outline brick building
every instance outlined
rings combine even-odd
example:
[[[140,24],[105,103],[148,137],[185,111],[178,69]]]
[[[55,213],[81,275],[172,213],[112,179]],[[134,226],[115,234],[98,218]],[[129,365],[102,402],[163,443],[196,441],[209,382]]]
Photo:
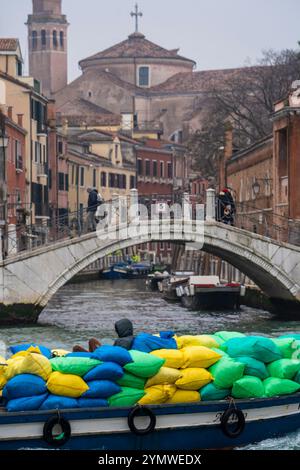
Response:
[[[275,103],[274,112],[271,118],[273,122],[273,133],[250,147],[233,153],[231,131],[227,131],[226,145],[220,168],[220,186],[227,186],[231,188],[237,204],[239,223],[245,227],[263,234],[291,241],[300,241],[300,214],[300,104],[300,87],[295,85],[288,98]]]

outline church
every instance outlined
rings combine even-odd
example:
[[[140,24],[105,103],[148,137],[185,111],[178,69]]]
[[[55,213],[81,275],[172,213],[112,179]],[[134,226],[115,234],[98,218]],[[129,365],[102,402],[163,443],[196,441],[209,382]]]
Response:
[[[201,127],[210,93],[210,83],[217,84],[237,70],[195,71],[197,65],[192,59],[181,56],[178,49],[169,50],[152,42],[139,31],[139,19],[142,15],[137,5],[131,15],[135,20],[135,31],[126,39],[121,42],[80,61],[81,75],[69,84],[67,78],[67,38],[68,24],[66,16],[62,12],[62,0],[33,0],[33,12],[28,18],[28,33],[30,74],[41,82],[44,94],[55,99],[59,121],[67,120],[69,124],[81,122],[87,123],[91,126],[98,123],[109,126],[119,124],[138,130],[159,131],[161,136],[165,139],[180,143],[184,142],[191,132]]]

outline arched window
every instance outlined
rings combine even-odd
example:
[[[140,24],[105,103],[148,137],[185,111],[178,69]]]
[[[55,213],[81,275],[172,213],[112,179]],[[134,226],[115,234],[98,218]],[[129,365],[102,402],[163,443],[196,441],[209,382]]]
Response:
[[[42,30],[41,33],[41,40],[42,46],[44,46],[45,48],[46,44],[46,30]]]
[[[57,32],[55,29],[53,32],[53,47],[56,48],[57,48],[58,44]]]
[[[36,49],[37,47],[37,31],[32,31],[32,49]]]
[[[60,31],[60,47],[63,48],[64,46],[64,32],[62,31]]]
[[[148,87],[149,85],[150,80],[149,79],[149,67],[143,66],[139,68],[139,86],[144,87]]]

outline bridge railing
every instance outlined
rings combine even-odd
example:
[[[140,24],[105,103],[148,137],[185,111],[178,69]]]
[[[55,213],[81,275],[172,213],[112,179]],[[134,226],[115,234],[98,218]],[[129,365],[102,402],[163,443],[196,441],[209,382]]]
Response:
[[[162,214],[170,208],[174,204],[179,204],[186,203],[190,204],[190,219],[196,218],[196,204],[200,202],[199,198],[191,196],[187,193],[179,195],[163,195],[139,196],[137,190],[132,189],[130,195],[125,196],[113,195],[113,199],[109,201],[104,201],[104,206],[100,205],[103,210],[103,215],[99,209],[92,214],[86,207],[82,208],[78,211],[70,212],[60,216],[47,219],[41,219],[38,224],[27,225],[27,224],[9,225],[5,234],[4,253],[3,258],[14,256],[19,253],[36,250],[42,247],[51,245],[57,242],[82,236],[96,230],[96,226],[98,221],[105,217],[107,224],[116,223],[116,219],[113,223],[111,209],[115,208],[115,215],[119,221],[124,220],[128,221],[132,215],[129,211],[131,207],[141,203],[147,209],[146,216],[143,210],[137,216],[142,220],[151,216],[152,207],[155,205],[157,212]],[[176,218],[176,214],[170,211],[170,219]],[[96,218],[99,214],[99,220]]]
[[[235,225],[240,228],[268,237],[280,242],[289,243],[300,246],[300,221],[290,219],[269,209],[261,209],[248,202],[244,203],[236,203]]]

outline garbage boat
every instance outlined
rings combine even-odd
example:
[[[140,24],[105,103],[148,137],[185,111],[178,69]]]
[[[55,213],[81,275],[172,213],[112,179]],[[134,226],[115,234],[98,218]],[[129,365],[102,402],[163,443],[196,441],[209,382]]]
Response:
[[[13,450],[25,448],[51,449],[56,448],[75,450],[170,450],[213,449],[232,448],[283,435],[300,429],[300,393],[289,396],[274,398],[211,402],[201,402],[197,404],[167,405],[112,409],[83,409],[10,413],[0,410],[0,450]],[[54,427],[58,427],[58,432],[54,433]]]

